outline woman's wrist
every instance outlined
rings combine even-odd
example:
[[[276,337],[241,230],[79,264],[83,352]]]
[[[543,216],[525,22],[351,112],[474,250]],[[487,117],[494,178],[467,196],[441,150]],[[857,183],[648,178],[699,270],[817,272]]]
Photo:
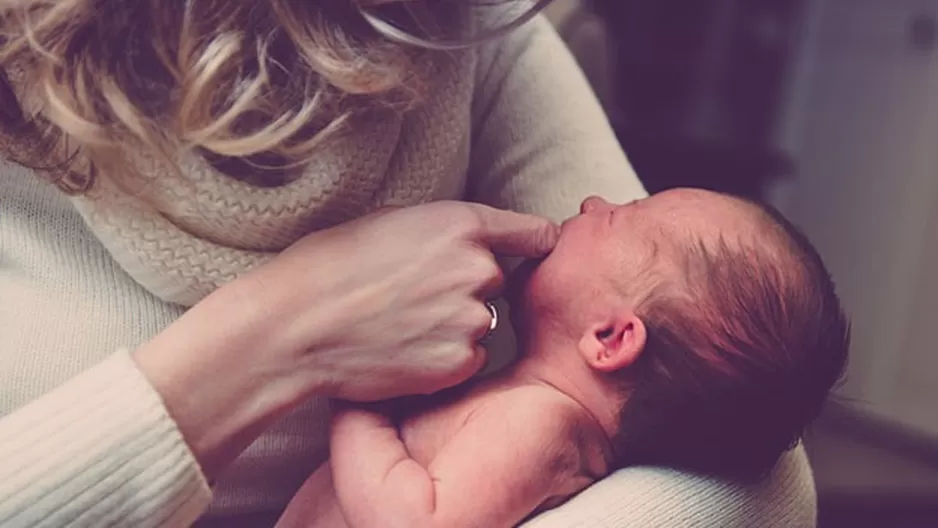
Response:
[[[323,394],[327,386],[327,378],[315,378],[323,371],[307,365],[300,371],[289,360],[291,355],[275,351],[276,320],[246,300],[253,298],[241,289],[246,286],[231,284],[205,299],[159,335],[135,351],[134,358],[140,369],[160,395],[207,477],[212,479],[277,419],[308,397]]]

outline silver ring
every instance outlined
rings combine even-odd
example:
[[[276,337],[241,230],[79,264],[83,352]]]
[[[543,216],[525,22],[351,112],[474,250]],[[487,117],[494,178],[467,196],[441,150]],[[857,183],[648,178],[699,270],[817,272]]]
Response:
[[[484,304],[491,317],[489,324],[485,332],[479,341],[483,342],[490,338],[497,328],[499,323],[499,314],[495,304],[490,301],[485,301]]]

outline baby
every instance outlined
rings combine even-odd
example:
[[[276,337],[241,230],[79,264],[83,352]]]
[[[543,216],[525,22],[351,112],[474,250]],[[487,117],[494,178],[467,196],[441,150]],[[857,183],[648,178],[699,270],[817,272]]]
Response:
[[[586,199],[579,215],[565,222],[559,243],[551,255],[536,265],[522,267],[509,293],[522,356],[509,370],[464,388],[451,390],[416,409],[410,401],[406,416],[354,407],[338,411],[333,423],[330,460],[306,482],[280,526],[351,527],[509,527],[561,503],[614,470],[631,465],[664,465],[724,478],[755,479],[769,471],[782,453],[796,444],[804,427],[813,419],[846,365],[849,327],[826,269],[807,239],[777,213],[762,206],[711,192],[684,189],[668,191],[619,207],[597,198]]]

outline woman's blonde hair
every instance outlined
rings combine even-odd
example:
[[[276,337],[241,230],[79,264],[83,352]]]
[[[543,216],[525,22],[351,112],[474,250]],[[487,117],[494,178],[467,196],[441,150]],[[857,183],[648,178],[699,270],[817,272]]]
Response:
[[[433,10],[447,5],[447,0],[411,1],[381,5],[381,18],[364,14],[356,0],[16,0],[0,1],[0,155],[33,168],[69,193],[80,193],[92,187],[97,173],[113,174],[127,170],[120,153],[130,147],[144,147],[169,159],[179,150],[195,150],[227,174],[261,185],[275,185],[314,154],[319,143],[342,130],[351,119],[377,109],[407,110],[430,88],[426,61],[434,46],[415,46],[446,30]],[[399,35],[413,35],[413,43]]]

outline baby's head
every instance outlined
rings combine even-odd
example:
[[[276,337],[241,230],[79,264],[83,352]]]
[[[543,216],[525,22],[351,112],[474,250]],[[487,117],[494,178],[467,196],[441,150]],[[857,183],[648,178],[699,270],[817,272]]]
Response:
[[[849,344],[849,325],[823,262],[803,234],[772,209],[708,191],[680,189],[665,192],[619,207],[594,198],[583,203],[582,214],[567,221],[555,251],[532,272],[523,293],[519,332],[523,339],[566,344],[550,353],[569,354],[574,347],[587,367],[589,382],[603,386],[617,408],[616,433],[611,435],[616,466],[656,464],[736,478],[757,477],[770,470],[781,454],[797,443],[805,427],[814,419],[845,368]]]

